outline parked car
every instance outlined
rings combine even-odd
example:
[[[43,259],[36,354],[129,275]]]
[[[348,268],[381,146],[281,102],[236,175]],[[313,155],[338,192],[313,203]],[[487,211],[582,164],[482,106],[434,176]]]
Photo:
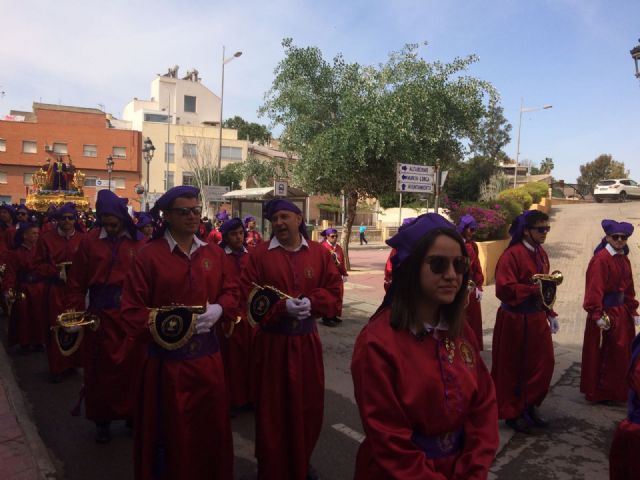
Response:
[[[596,202],[600,203],[605,199],[616,199],[620,201],[624,201],[631,198],[640,198],[640,185],[633,180],[626,178],[621,179],[613,179],[601,180],[594,189],[593,195]]]

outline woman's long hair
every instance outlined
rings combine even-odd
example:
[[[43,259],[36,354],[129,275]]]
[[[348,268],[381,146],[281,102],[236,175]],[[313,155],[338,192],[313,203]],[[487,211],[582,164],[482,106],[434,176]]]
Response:
[[[438,228],[431,231],[417,242],[408,258],[398,267],[394,269],[392,283],[394,290],[390,324],[394,330],[410,329],[414,327],[419,331],[422,327],[422,320],[417,317],[417,309],[418,299],[423,295],[420,280],[420,273],[426,254],[440,235],[445,235],[456,241],[460,245],[461,256],[469,257],[464,242],[459,233],[454,228]],[[468,295],[468,289],[469,271],[463,277],[461,285],[452,303],[440,306],[440,311],[448,326],[450,336],[455,337],[459,336],[463,330],[464,312]]]

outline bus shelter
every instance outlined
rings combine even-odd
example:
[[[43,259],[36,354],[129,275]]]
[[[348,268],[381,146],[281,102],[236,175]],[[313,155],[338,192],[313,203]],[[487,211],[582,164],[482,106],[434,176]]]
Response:
[[[298,206],[303,213],[305,220],[308,218],[309,208],[309,195],[301,189],[288,186],[286,197],[274,197],[274,186],[269,187],[251,188],[227,192],[223,196],[224,201],[231,204],[232,216],[242,218],[250,215],[256,218],[256,228],[266,240],[271,237],[271,226],[270,222],[263,219],[263,205],[273,198],[285,198]]]

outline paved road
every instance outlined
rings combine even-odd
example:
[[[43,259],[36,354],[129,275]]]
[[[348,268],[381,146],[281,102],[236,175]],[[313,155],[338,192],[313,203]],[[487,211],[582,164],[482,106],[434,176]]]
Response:
[[[581,308],[585,270],[593,248],[601,236],[600,219],[606,217],[640,223],[638,203],[608,204],[561,205],[553,210],[552,227],[546,246],[551,258],[552,269],[560,269],[565,276],[556,307],[561,319],[561,331],[554,337],[556,353],[556,369],[553,388],[542,409],[554,425],[546,432],[528,437],[513,434],[503,427],[501,431],[501,450],[492,469],[491,479],[607,479],[607,458],[610,439],[616,424],[624,415],[624,408],[593,406],[586,403],[578,391],[580,360],[584,315]],[[349,368],[353,343],[358,333],[383,298],[382,271],[389,249],[352,250],[351,258],[354,269],[345,288],[345,323],[334,329],[319,327],[324,344],[326,385],[324,429],[312,460],[323,479],[352,479],[354,462],[362,431],[354,400]],[[79,375],[68,376],[63,384],[55,385],[46,382],[46,361],[42,353],[14,357],[14,367],[19,383],[32,407],[36,422],[44,440],[58,460],[57,465],[61,478],[107,480],[131,478],[131,441],[123,425],[116,427],[114,441],[108,447],[93,444],[93,427],[86,419],[69,416],[81,383]],[[254,478],[255,466],[253,458],[253,416],[249,413],[233,419],[237,479]],[[490,349],[496,305],[493,286],[488,286],[483,302],[485,345]],[[630,242],[634,272],[640,272],[639,232]],[[490,351],[483,352],[483,357],[490,366]]]

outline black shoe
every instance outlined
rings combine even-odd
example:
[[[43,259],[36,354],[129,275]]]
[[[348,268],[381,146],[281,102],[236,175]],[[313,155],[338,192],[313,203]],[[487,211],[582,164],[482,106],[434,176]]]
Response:
[[[94,438],[96,443],[101,444],[106,444],[111,441],[110,422],[96,422],[96,433]]]
[[[506,425],[513,429],[514,431],[519,433],[530,434],[531,430],[529,425],[527,421],[522,417],[518,417],[505,420]]]
[[[308,471],[306,476],[306,480],[320,480],[320,478],[315,469],[310,465],[309,464]]]
[[[527,422],[534,426],[542,428],[546,428],[550,425],[544,418],[540,417],[538,412],[536,408],[532,405],[523,415],[523,416]]]
[[[328,327],[335,327],[338,325],[338,321],[337,323],[334,318],[323,318],[322,322],[323,324],[324,325]]]
[[[338,317],[334,317],[334,319],[333,320],[338,324],[342,323],[342,319]]]

